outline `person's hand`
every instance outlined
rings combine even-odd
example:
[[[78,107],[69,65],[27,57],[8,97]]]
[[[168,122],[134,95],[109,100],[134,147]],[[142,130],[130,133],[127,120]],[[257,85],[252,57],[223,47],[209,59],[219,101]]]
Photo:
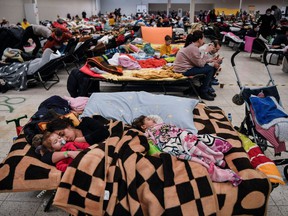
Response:
[[[220,67],[220,63],[219,65],[216,61],[214,64],[214,68],[218,69]]]
[[[81,152],[79,151],[68,151],[68,156],[73,159]]]
[[[223,57],[219,58],[218,57],[217,62],[218,64],[222,64],[223,61]]]
[[[285,46],[284,50],[283,48],[283,53],[288,53],[288,46]]]

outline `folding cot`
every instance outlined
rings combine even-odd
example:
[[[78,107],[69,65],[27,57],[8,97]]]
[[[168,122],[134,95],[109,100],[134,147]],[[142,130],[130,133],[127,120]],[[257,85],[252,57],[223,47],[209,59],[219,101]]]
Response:
[[[64,56],[57,58],[51,60],[47,63],[41,67],[32,75],[28,75],[27,78],[27,85],[30,86],[35,84],[35,80],[37,84],[39,81],[45,89],[48,90],[54,85],[58,83],[60,80],[58,75],[57,74],[59,67],[63,66],[63,60]]]

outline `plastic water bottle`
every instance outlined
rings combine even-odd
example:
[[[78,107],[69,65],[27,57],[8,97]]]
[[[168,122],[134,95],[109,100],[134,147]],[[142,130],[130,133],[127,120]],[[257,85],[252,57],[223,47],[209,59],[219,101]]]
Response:
[[[232,114],[230,113],[228,113],[227,118],[228,116],[228,120],[232,123]]]

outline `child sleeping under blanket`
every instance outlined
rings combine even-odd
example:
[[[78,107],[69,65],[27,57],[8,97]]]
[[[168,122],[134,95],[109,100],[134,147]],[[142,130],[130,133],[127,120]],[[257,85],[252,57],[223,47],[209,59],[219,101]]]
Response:
[[[142,115],[133,121],[132,126],[144,132],[148,139],[153,141],[154,144],[162,151],[178,157],[179,159],[190,160],[201,164],[206,168],[212,180],[216,182],[221,182],[230,181],[235,186],[239,185],[242,180],[235,172],[230,169],[224,169],[226,164],[224,160],[224,153],[228,152],[232,148],[231,144],[221,138],[206,134],[204,135],[195,135],[188,131],[171,124],[162,123],[160,116],[156,116],[157,120],[155,120],[155,116],[150,117]]]

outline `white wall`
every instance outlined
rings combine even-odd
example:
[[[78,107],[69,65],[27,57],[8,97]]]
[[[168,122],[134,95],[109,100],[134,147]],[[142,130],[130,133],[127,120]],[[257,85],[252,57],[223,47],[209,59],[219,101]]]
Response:
[[[10,24],[14,23],[21,22],[24,17],[24,4],[22,0],[0,0],[0,19],[1,21],[3,17],[5,17],[7,21],[8,20]]]
[[[136,11],[136,5],[140,4],[144,4],[148,6],[149,3],[166,4],[167,4],[168,0],[101,0],[101,13],[112,12],[117,8],[121,8],[122,15],[123,14],[128,14],[135,13]],[[269,6],[270,8],[273,4],[277,5],[280,9],[283,6],[288,6],[288,0],[272,0],[274,1],[268,0],[242,0],[242,9],[248,11],[248,6],[250,5],[254,5],[256,6],[256,10],[260,10],[261,13],[264,13]],[[195,0],[196,4],[214,4],[216,8],[217,7],[220,8],[224,7],[233,9],[235,8],[239,8],[240,2],[240,0]],[[171,4],[184,3],[189,4],[191,0],[171,0]],[[165,6],[163,10],[166,10]]]
[[[42,20],[48,19],[49,20],[54,20],[57,18],[57,14],[58,15],[65,18],[68,12],[72,16],[79,15],[77,16],[82,17],[82,13],[84,10],[87,14],[87,17],[90,17],[93,12],[94,10],[95,12],[95,5],[93,9],[93,4],[92,0],[68,0],[70,1],[64,0],[38,0],[39,15],[39,19]]]
[[[38,0],[39,18],[41,20],[55,20],[58,14],[63,17],[66,17],[67,13],[70,13],[73,17],[77,14],[81,16],[82,11],[86,11],[88,17],[93,13],[95,13],[95,8],[101,7],[101,13],[112,12],[117,8],[121,8],[122,14],[130,14],[136,12],[136,6],[139,4],[144,4],[148,6],[149,3],[158,3],[167,4],[168,0]],[[4,17],[11,23],[16,23],[21,21],[25,17],[24,8],[24,3],[32,3],[33,0],[0,0],[0,20]],[[278,5],[279,9],[283,6],[288,6],[288,0],[242,0],[242,6],[243,10],[248,10],[249,5],[256,5],[256,10],[260,10],[261,13],[264,13],[267,8],[273,4]],[[195,0],[196,4],[213,4],[217,7],[239,8],[239,4],[240,0]],[[184,3],[189,4],[191,0],[171,0],[171,3],[174,4]],[[196,5],[196,9],[198,8]]]

